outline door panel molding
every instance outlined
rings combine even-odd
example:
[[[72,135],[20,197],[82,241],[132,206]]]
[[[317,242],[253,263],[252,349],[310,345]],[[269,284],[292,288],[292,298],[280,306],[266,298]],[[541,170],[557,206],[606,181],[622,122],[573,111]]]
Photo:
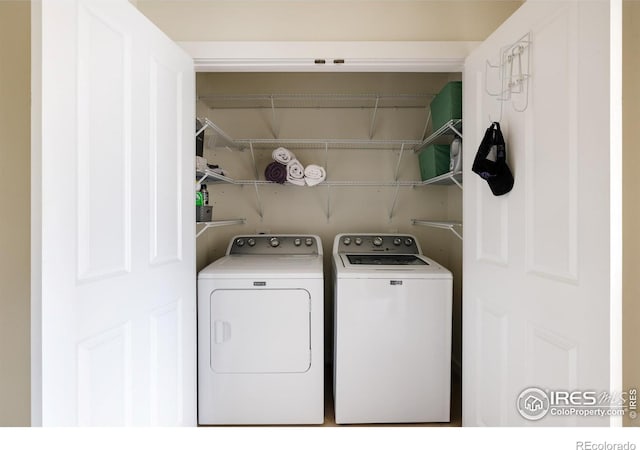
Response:
[[[526,343],[527,349],[525,357],[525,376],[529,381],[528,387],[537,387],[543,390],[554,389],[573,391],[579,388],[578,367],[579,347],[577,342],[539,325],[529,322],[526,327],[527,331]],[[578,426],[579,422],[575,416],[562,416],[554,417],[550,416],[538,425],[557,426]],[[544,381],[545,379],[549,380],[554,379],[556,384]],[[559,379],[565,380],[557,385]],[[550,371],[554,372],[551,377]]]
[[[559,388],[573,390],[578,388],[578,343],[542,326],[529,322],[527,325],[527,351],[525,359],[526,363],[526,371],[528,379],[531,383],[540,378],[533,375],[537,370],[552,367],[559,368],[561,363],[566,365],[566,383],[562,386],[545,385],[536,387],[549,388]],[[545,345],[562,354],[561,361],[542,360],[538,357],[542,356],[536,352],[536,345]]]
[[[149,71],[149,84],[150,144],[149,148],[150,188],[150,228],[151,250],[150,265],[157,265],[182,261],[182,221],[180,215],[182,208],[180,187],[183,185],[181,156],[184,151],[181,138],[182,132],[181,122],[183,107],[182,89],[183,79],[182,73],[170,69],[155,58],[150,58]],[[174,104],[175,108],[165,108],[160,112],[158,104]]]
[[[536,44],[531,47],[537,62],[535,74],[531,81],[531,107],[527,111],[525,120],[526,136],[526,175],[525,213],[526,221],[526,252],[527,270],[533,274],[575,284],[578,280],[578,166],[578,97],[577,38],[577,8],[565,7],[534,30],[537,44],[547,49],[543,55],[536,51]],[[553,139],[550,133],[532,133],[536,127],[545,130],[554,130]],[[550,97],[554,98],[555,102],[544,101]],[[565,76],[558,76],[559,67]],[[564,148],[569,149],[566,153],[558,150]]]
[[[476,225],[475,229],[476,239],[476,260],[492,263],[496,265],[506,267],[509,263],[509,203],[503,198],[494,197],[485,180],[475,176],[472,182],[476,184],[476,202],[478,206],[476,210]]]
[[[133,398],[131,368],[132,364],[132,324],[128,322],[89,337],[78,344],[78,380],[77,384],[78,414],[77,424],[83,426],[93,426],[100,425],[121,426],[132,425],[133,407]]]
[[[81,2],[78,6],[77,111],[77,223],[78,229],[77,250],[78,254],[77,281],[82,282],[119,275],[131,271],[131,151],[132,145],[131,120],[132,116],[131,67],[132,52],[130,39],[124,32],[105,18],[98,15]],[[104,187],[107,183],[113,191],[107,194]],[[110,85],[109,93],[103,89],[104,85]]]
[[[183,299],[179,299],[157,308],[150,313],[149,318],[150,347],[149,384],[151,418],[150,419],[152,426],[169,426],[184,421],[184,396],[181,389],[184,378],[184,371],[180,363],[183,358],[182,346],[182,315]],[[174,389],[166,389],[165,386],[174,386]],[[160,409],[160,405],[166,406]]]
[[[477,425],[482,426],[507,426],[507,405],[508,373],[507,348],[509,337],[509,316],[507,311],[496,307],[494,303],[482,298],[478,297],[475,302],[477,306],[477,315],[480,319],[475,340],[478,344],[475,350],[477,373],[479,377],[478,384],[481,388],[475,391],[475,402]]]

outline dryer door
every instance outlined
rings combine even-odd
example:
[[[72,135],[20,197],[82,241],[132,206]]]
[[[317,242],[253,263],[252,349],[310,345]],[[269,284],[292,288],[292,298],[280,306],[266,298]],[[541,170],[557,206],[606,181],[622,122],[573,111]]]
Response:
[[[310,293],[304,289],[220,289],[212,292],[210,300],[211,321],[210,334],[211,350],[210,361],[212,370],[217,373],[297,373],[306,372],[311,365],[310,326]]]

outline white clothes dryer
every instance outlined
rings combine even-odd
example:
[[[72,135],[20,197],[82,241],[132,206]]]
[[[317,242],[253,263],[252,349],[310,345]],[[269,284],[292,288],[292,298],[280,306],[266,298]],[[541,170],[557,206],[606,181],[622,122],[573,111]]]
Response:
[[[452,304],[452,273],[438,263],[422,255],[419,245],[414,236],[401,234],[340,234],[335,239],[333,249],[333,273],[335,286],[334,343],[334,398],[336,423],[379,423],[450,422],[450,383]]]
[[[320,424],[324,422],[323,349],[323,268],[322,245],[319,237],[306,235],[252,235],[234,237],[229,245],[226,255],[203,269],[198,276],[198,408],[200,424]]]

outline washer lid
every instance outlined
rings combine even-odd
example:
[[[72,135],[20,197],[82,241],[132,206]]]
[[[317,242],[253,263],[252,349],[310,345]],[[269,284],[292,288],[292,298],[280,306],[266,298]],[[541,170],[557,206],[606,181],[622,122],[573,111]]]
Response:
[[[386,255],[382,254],[368,255],[340,253],[334,256],[334,264],[338,278],[413,278],[452,279],[451,272],[436,262],[422,255]]]
[[[307,279],[323,278],[323,261],[321,255],[229,255],[219,259],[199,272],[198,279],[255,278]]]
[[[418,265],[428,265],[429,263],[415,255],[380,254],[345,254],[345,255],[351,266],[357,265],[368,266],[395,266]]]

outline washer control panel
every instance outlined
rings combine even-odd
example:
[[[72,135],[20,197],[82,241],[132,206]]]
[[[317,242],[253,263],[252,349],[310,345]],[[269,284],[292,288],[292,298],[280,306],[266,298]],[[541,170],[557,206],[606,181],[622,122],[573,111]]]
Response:
[[[377,235],[373,234],[371,235],[342,235],[339,239],[337,253],[376,253],[381,252],[395,254],[421,254],[414,236],[408,235],[393,235],[383,234]]]
[[[237,236],[233,238],[227,253],[229,255],[317,255],[321,254],[321,244],[320,240],[317,236],[307,235],[268,235],[255,235]]]

